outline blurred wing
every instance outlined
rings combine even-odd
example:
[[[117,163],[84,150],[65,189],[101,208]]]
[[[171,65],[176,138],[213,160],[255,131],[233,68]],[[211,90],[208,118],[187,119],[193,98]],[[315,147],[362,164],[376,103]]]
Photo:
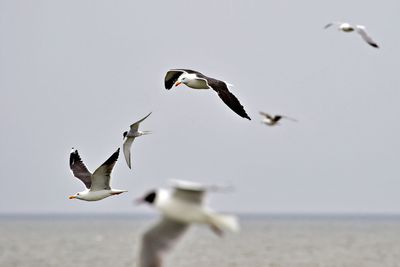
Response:
[[[123,150],[126,161],[129,168],[131,168],[131,147],[133,142],[135,138],[133,137],[128,137],[123,144]]]
[[[207,78],[208,85],[215,91],[219,94],[218,95],[227,106],[237,114],[242,117],[251,120],[251,119],[247,114],[244,108],[236,97],[230,92],[226,83],[222,81],[211,78]]]
[[[364,40],[365,41],[370,45],[376,48],[380,48],[379,47],[376,43],[367,33],[364,26],[358,25],[356,27],[357,31],[361,36]]]
[[[260,110],[259,114],[271,120],[273,120],[273,117],[270,115],[264,112],[261,112]]]
[[[163,258],[164,254],[168,252],[176,243],[188,228],[188,224],[181,223],[164,217],[161,221],[145,232],[142,237],[142,241],[140,253],[140,259],[139,267],[162,267]]]
[[[80,180],[85,184],[86,188],[90,188],[91,186],[91,174],[81,159],[80,154],[79,156],[78,150],[74,149],[73,148],[70,154],[70,168],[74,176]]]
[[[204,196],[207,189],[206,187],[200,184],[187,181],[177,180],[173,180],[172,183],[173,183],[174,191],[172,196],[177,199],[181,200],[185,202],[189,202],[193,203],[200,204],[203,202]]]
[[[331,23],[326,24],[324,27],[324,29],[326,29],[332,26],[333,25],[335,24],[331,22]]]
[[[150,112],[150,113],[140,120],[136,122],[130,126],[130,132],[133,133],[138,131],[139,125],[142,121],[144,121],[147,117],[151,115],[152,112]]]
[[[107,190],[111,189],[109,183],[110,185],[110,178],[112,170],[116,163],[119,155],[119,151],[120,149],[118,147],[117,151],[112,154],[109,159],[108,159],[99,167],[96,170],[93,174],[92,179],[92,185],[90,189],[93,191],[102,190]]]
[[[298,122],[298,120],[294,118],[282,115],[281,114],[281,118],[284,118],[290,120],[294,122]]]

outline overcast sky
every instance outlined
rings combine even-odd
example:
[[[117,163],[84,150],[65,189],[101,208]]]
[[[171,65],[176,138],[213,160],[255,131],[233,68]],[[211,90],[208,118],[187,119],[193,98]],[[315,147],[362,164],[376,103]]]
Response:
[[[1,190],[0,213],[60,213],[147,212],[150,208],[132,206],[132,200],[153,188],[167,185],[167,180],[173,178],[220,184],[234,184],[234,192],[211,194],[212,206],[220,210],[236,212],[313,213],[349,212],[366,213],[400,213],[400,74],[400,30],[400,1],[370,1],[366,2],[342,0],[332,1],[213,1],[97,1],[93,0],[53,1],[0,0],[0,104]],[[133,145],[133,169],[129,170],[121,153],[113,173],[112,186],[119,189],[128,189],[128,193],[95,202],[69,200],[68,196],[83,190],[83,185],[70,174],[68,163],[70,148],[75,146],[92,172],[122,144],[122,132],[150,111],[154,112],[141,126],[141,130],[152,130],[153,134],[138,138]],[[190,68],[236,85],[231,90],[240,100],[252,120],[242,119],[228,108],[213,91],[195,91],[182,85],[167,92],[162,84],[165,72],[171,68]],[[345,21],[364,25],[381,48],[370,47],[355,33],[342,33],[333,28],[323,31],[323,26],[330,21]],[[274,128],[261,125],[259,110],[296,117],[299,122],[282,121],[282,125]]]

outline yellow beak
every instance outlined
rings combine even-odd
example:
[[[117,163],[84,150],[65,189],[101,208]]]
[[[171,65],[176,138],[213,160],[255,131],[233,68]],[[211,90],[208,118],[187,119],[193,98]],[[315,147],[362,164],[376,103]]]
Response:
[[[179,86],[181,83],[182,82],[177,82],[175,85],[175,86]]]
[[[76,196],[69,196],[69,199],[76,199]]]

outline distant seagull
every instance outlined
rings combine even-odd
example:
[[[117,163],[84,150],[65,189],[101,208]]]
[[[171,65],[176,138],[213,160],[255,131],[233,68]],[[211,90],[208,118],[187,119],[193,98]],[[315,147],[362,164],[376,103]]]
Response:
[[[281,115],[277,115],[273,116],[269,114],[263,112],[259,112],[259,114],[263,116],[262,122],[270,126],[272,126],[277,125],[279,121],[283,118],[289,119],[289,120],[297,122],[297,120],[293,118],[287,116]]]
[[[78,199],[88,201],[95,201],[100,200],[113,195],[117,195],[128,191],[126,190],[111,189],[110,185],[111,173],[114,166],[118,158],[119,153],[119,149],[111,155],[111,157],[104,162],[101,166],[97,168],[93,174],[86,167],[76,149],[72,148],[70,155],[70,168],[74,176],[83,182],[86,186],[86,190],[69,197],[69,199]]]
[[[123,134],[124,141],[123,146],[123,150],[126,161],[129,168],[131,168],[131,152],[130,152],[132,144],[136,137],[152,133],[149,131],[138,131],[140,123],[144,121],[152,112],[150,112],[150,113],[140,120],[131,125],[130,128],[129,132],[125,131]]]
[[[167,90],[171,89],[173,85],[177,86],[183,83],[184,84],[194,89],[213,89],[227,106],[237,114],[242,117],[251,120],[251,119],[247,114],[244,108],[236,97],[229,91],[228,86],[229,84],[223,81],[208,77],[199,72],[187,69],[172,69],[167,72],[165,78],[165,87]]]
[[[140,202],[146,202],[156,207],[163,215],[159,222],[151,228],[145,232],[142,238],[142,244],[140,254],[140,262],[139,267],[161,267],[164,254],[170,250],[189,227],[191,223],[199,223],[209,225],[216,234],[221,235],[223,230],[228,230],[234,232],[239,231],[239,226],[236,218],[232,216],[219,214],[213,211],[204,205],[203,200],[205,194],[208,188],[199,184],[191,182],[174,180],[174,191],[162,189],[155,190],[150,192],[141,199],[137,200]]]
[[[375,41],[367,34],[365,26],[361,25],[356,25],[355,27],[345,22],[333,22],[326,25],[325,25],[324,29],[326,29],[332,26],[332,25],[336,25],[338,26],[338,30],[345,32],[352,32],[355,30],[360,34],[364,41],[368,43],[370,45],[376,48],[380,48],[379,47]]]

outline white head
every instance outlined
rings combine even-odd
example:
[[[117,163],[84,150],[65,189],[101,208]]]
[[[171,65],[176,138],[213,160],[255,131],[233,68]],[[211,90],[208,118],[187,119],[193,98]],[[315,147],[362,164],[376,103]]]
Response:
[[[175,84],[175,86],[177,86],[183,83],[183,84],[187,85],[189,82],[191,80],[196,78],[196,75],[194,74],[182,73],[184,74],[181,74]]]
[[[161,202],[161,205],[169,195],[169,193],[167,190],[163,189],[155,189],[148,192],[142,197],[136,200],[136,203],[139,204],[146,203],[152,205],[156,206],[154,207],[159,207]]]
[[[70,196],[69,195],[69,199],[81,199],[81,201],[84,197],[85,194],[86,196],[87,191],[81,191],[83,192],[79,192],[74,195]]]

